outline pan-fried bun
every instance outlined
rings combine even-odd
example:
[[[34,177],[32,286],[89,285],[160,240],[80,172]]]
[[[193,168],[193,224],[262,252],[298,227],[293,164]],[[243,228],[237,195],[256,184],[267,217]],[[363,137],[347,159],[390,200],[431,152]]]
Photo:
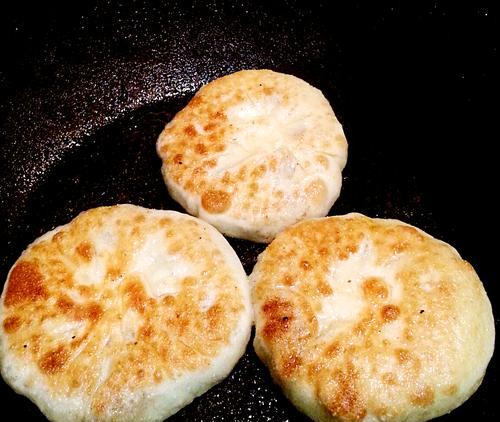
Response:
[[[302,411],[317,421],[424,421],[449,412],[465,401],[480,385],[494,348],[494,325],[491,306],[482,284],[471,265],[462,259],[454,248],[414,227],[396,220],[371,219],[356,213],[343,216],[304,221],[284,231],[262,253],[250,278],[255,284],[253,294],[256,323],[255,350],[289,399]]]
[[[252,316],[248,280],[235,253],[220,233],[203,221],[172,211],[149,210],[131,205],[95,208],[81,214],[71,222],[44,235],[26,249],[10,271],[1,299],[0,358],[2,375],[15,391],[30,398],[51,421],[160,421],[174,413],[228,375],[244,351],[250,335]]]
[[[325,216],[339,195],[342,181],[341,174],[347,160],[347,143],[341,126],[328,102],[320,91],[297,77],[267,70],[244,70],[222,77],[201,88],[190,102],[165,128],[157,141],[157,151],[163,162],[162,173],[171,196],[190,213],[209,222],[226,235],[267,243],[284,228],[304,218]]]

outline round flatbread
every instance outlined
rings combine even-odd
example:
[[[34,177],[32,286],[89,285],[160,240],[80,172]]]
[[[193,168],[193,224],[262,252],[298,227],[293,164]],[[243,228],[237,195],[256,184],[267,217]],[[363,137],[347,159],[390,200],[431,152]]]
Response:
[[[328,102],[320,91],[297,77],[267,70],[243,70],[218,79],[201,88],[189,103],[165,128],[157,141],[157,150],[162,162],[162,173],[171,196],[189,212],[209,222],[226,235],[262,242],[269,242],[284,228],[305,218],[325,216],[339,195],[342,181],[341,172],[347,160],[347,143],[341,126]]]
[[[254,308],[256,323],[255,350],[289,399],[302,411],[317,421],[424,421],[449,412],[467,399],[480,385],[494,348],[494,326],[491,306],[482,284],[471,265],[462,259],[454,248],[414,227],[396,220],[371,219],[358,213],[342,216],[311,220],[299,223],[280,234],[261,255],[250,278],[254,283]]]
[[[0,360],[2,376],[15,391],[30,398],[51,421],[160,421],[174,413],[228,375],[244,351],[250,335],[252,316],[248,280],[235,253],[220,233],[203,221],[172,211],[149,210],[129,204],[94,209],[81,214],[71,222],[40,237],[24,251],[10,272],[1,297]]]

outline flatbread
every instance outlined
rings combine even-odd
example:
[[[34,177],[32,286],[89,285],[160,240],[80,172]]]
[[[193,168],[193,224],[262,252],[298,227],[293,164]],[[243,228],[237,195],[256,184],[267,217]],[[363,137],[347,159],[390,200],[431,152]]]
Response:
[[[0,364],[3,377],[17,392],[30,398],[51,421],[160,421],[174,413],[227,376],[244,351],[250,335],[252,316],[248,280],[235,253],[220,233],[202,221],[177,212],[152,210],[130,205],[95,208],[81,214],[71,222],[44,235],[26,249],[10,271],[1,299],[0,310]]]
[[[280,234],[260,256],[249,280],[254,283],[254,308],[256,323],[255,350],[262,361],[268,366],[273,377],[296,407],[316,421],[424,421],[447,413],[465,401],[479,387],[494,348],[494,324],[491,306],[482,284],[471,265],[462,259],[454,248],[414,227],[396,220],[371,219],[356,213],[343,216],[311,220],[299,223]]]
[[[267,243],[286,227],[304,218],[325,216],[339,195],[342,181],[341,172],[347,160],[347,143],[341,126],[328,102],[320,91],[297,77],[267,70],[244,70],[220,78],[201,88],[189,103],[165,128],[157,141],[157,150],[162,162],[162,173],[171,196],[191,214],[206,220],[226,235]]]

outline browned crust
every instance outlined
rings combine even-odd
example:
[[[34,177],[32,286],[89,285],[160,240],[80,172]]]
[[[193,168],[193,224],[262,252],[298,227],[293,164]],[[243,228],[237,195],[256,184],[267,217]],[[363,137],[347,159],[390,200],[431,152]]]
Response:
[[[294,200],[278,188],[274,190],[268,181],[280,178],[288,180],[290,176],[280,174],[280,162],[272,153],[256,159],[249,157],[227,168],[217,167],[220,157],[228,153],[230,147],[241,142],[244,150],[252,150],[253,146],[245,144],[246,138],[240,139],[240,127],[231,120],[230,111],[243,104],[258,104],[272,98],[279,103],[279,108],[290,110],[306,98],[313,98],[313,107],[326,124],[309,128],[307,133],[290,133],[286,144],[297,156],[298,164],[303,170],[317,165],[327,181],[333,179],[339,170],[335,165],[330,165],[327,155],[335,155],[341,170],[345,163],[347,144],[340,125],[327,101],[319,92],[303,81],[295,77],[266,70],[249,70],[234,73],[218,79],[201,88],[185,108],[181,110],[165,128],[158,140],[157,149],[163,164],[163,174],[171,192],[192,214],[205,216],[226,214],[235,220],[252,221],[262,219],[263,224],[273,224],[284,212],[293,213],[293,201],[299,203],[304,195],[308,202],[307,215],[317,215],[337,192],[330,192],[324,181],[317,177],[296,188]],[[262,124],[267,115],[257,117],[244,127]],[[311,151],[311,160],[302,157],[302,150]],[[274,143],[274,134],[270,134],[270,139],[262,139],[266,143]],[[296,215],[294,221],[301,219],[304,215]],[[217,222],[208,220],[217,226]]]
[[[15,265],[10,274],[4,301],[5,306],[9,307],[18,305],[24,302],[32,302],[47,299],[47,290],[37,264],[33,262],[22,260]]]
[[[223,254],[204,227],[188,217],[166,218],[149,213],[139,207],[119,206],[92,210],[82,214],[55,234],[46,236],[29,247],[12,269],[3,294],[2,336],[8,352],[20,361],[37,368],[47,389],[54,397],[77,394],[87,396],[96,415],[109,414],[122,392],[149,387],[187,372],[205,369],[216,355],[228,344],[245,306],[241,288]],[[186,277],[180,281],[180,292],[176,295],[150,296],[141,276],[126,271],[136,251],[151,234],[163,235],[165,254],[175,253],[197,266],[197,277]],[[104,278],[96,284],[80,285],[74,275],[81,265],[91,265],[96,256],[93,240],[95,231],[111,230],[117,236],[115,248],[102,253],[105,267]],[[122,331],[133,330],[122,322],[125,314],[134,312],[138,323],[137,332],[129,337]],[[208,290],[213,288],[214,302],[206,310],[201,305]],[[66,323],[75,330],[60,334],[51,332],[47,326],[63,327]],[[101,381],[101,365],[110,360],[109,374]]]
[[[442,377],[464,370],[461,355],[471,353],[452,332],[474,326],[475,331],[468,334],[481,344],[489,342],[487,327],[482,326],[479,334],[477,322],[466,325],[462,323],[465,303],[474,307],[469,318],[482,318],[479,312],[488,312],[487,298],[477,276],[468,264],[460,258],[454,249],[415,228],[394,220],[375,220],[356,214],[341,217],[333,217],[302,222],[288,229],[277,237],[259,258],[251,278],[254,282],[254,303],[256,315],[256,352],[269,367],[273,376],[291,397],[297,399],[297,385],[307,385],[326,416],[332,420],[359,421],[369,414],[379,418],[402,418],[414,409],[429,409],[444,396],[456,398],[450,406],[458,406],[464,399],[458,385],[460,378],[451,378],[447,388],[441,389]],[[330,328],[333,332],[318,330],[317,313],[325,297],[334,297],[342,287],[339,283],[350,284],[363,304],[354,320]],[[361,280],[328,279],[328,274],[360,250],[361,245],[368,240],[373,246],[373,264],[381,268],[398,258],[394,280],[385,279],[377,270],[371,275],[365,269]],[[397,337],[387,336],[384,329],[395,324],[401,328]],[[369,389],[367,379],[376,380],[381,387],[375,392]],[[429,286],[422,287],[419,280],[428,278]],[[477,362],[479,366],[488,364],[484,359]],[[400,297],[395,296],[395,289],[400,291]],[[380,397],[387,399],[387,403],[382,403]],[[385,362],[392,362],[386,370]],[[330,289],[321,287],[324,282]]]

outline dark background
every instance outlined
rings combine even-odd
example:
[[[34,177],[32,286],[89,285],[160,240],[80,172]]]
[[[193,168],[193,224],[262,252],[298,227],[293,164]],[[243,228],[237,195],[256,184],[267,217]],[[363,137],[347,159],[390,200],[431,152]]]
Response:
[[[221,75],[244,68],[268,68],[300,76],[323,91],[343,124],[350,147],[342,194],[330,214],[358,211],[373,216],[400,218],[452,244],[477,269],[496,311],[500,303],[498,285],[498,161],[496,149],[499,134],[494,116],[498,116],[498,10],[490,4],[470,1],[461,6],[448,2],[418,2],[418,7],[395,1],[371,6],[356,1],[339,3],[286,1],[136,2],[20,3],[0,7],[0,248],[0,279],[5,280],[9,268],[28,243],[46,231],[68,221],[82,211],[95,206],[127,202],[155,208],[180,209],[166,194],[153,145],[164,124],[183,106],[201,85]],[[264,367],[258,361],[250,348],[229,378],[179,413],[171,420],[228,421],[294,421],[302,419],[271,383]],[[498,359],[494,356],[482,386],[470,400],[443,420],[498,420],[500,412],[495,400],[498,387]],[[15,408],[19,420],[44,420],[33,404],[14,393],[0,380],[1,409]],[[248,273],[263,245],[231,240]]]

